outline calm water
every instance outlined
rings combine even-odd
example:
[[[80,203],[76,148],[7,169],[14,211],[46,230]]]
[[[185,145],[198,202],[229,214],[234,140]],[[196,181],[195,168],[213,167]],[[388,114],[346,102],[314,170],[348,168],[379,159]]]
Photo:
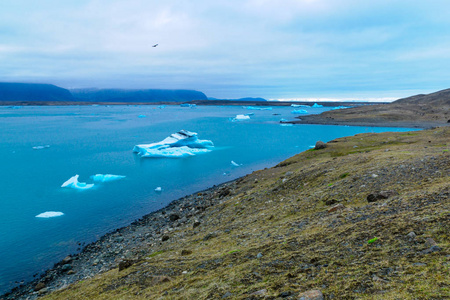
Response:
[[[172,200],[275,164],[314,145],[317,140],[328,141],[335,138],[365,132],[398,131],[402,129],[310,125],[280,126],[278,122],[281,118],[293,119],[292,107],[274,107],[272,111],[247,110],[241,107],[199,107],[195,109],[171,106],[160,109],[155,106],[76,106],[72,107],[23,107],[15,109],[0,106],[0,294],[13,287],[15,281],[28,280],[36,273],[45,270],[67,255],[76,252],[79,242],[91,242],[110,231],[128,224],[148,213],[166,206]],[[215,145],[214,151],[193,157],[178,159],[162,159],[140,158],[132,153],[133,145],[156,142],[181,129],[197,132],[200,139],[212,140]],[[61,184],[75,174],[80,174],[80,182],[90,182],[89,176],[97,173],[125,175],[126,179],[97,185],[93,189],[82,191],[60,188]],[[65,216],[46,219],[34,217],[44,211],[61,211]],[[231,122],[228,118],[247,113],[254,113],[249,121]],[[326,109],[316,108],[307,110],[312,113],[320,113]],[[49,145],[48,149],[35,150],[31,147]],[[242,165],[238,168],[231,165],[232,160]],[[153,190],[160,186],[164,190],[161,194]]]

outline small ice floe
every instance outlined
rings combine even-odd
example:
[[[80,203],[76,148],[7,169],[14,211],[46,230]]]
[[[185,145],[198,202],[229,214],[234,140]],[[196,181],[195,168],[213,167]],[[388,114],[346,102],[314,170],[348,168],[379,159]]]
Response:
[[[159,109],[163,109],[167,106],[163,105],[158,106]]]
[[[238,167],[241,166],[237,163],[233,161],[231,161],[231,165],[236,166],[234,167]]]
[[[350,107],[342,106],[339,106],[331,108],[331,110],[336,110],[349,108]]]
[[[97,175],[92,175],[90,178],[95,182],[106,182],[118,180],[125,178],[127,176],[108,174],[95,174]]]
[[[41,146],[37,146],[31,147],[35,150],[37,150],[46,149],[50,147],[50,145],[45,145]]]
[[[214,146],[212,141],[208,140],[199,140],[196,133],[185,130],[180,130],[180,131],[171,135],[162,141],[156,143],[135,145],[132,151],[143,157],[153,157],[151,158],[159,157],[178,158],[192,156],[197,154],[210,152]]]
[[[243,106],[243,108],[250,110],[272,110],[272,107],[259,107],[247,106]]]
[[[237,115],[236,115],[235,119],[238,120],[249,120],[250,118],[250,116],[249,115],[239,114]]]
[[[307,107],[308,108],[312,106],[307,105],[293,104],[291,104],[291,107]]]
[[[294,110],[290,112],[293,114],[305,114],[309,113],[305,110],[301,109],[299,110]]]
[[[37,218],[49,218],[63,216],[64,214],[63,212],[47,211],[48,212],[41,213],[35,216]]]
[[[138,118],[146,118],[146,115],[139,115]]]
[[[72,177],[61,185],[61,187],[74,188],[72,189],[85,190],[94,187],[94,184],[89,184],[81,182],[78,181],[79,176],[78,174]]]
[[[311,107],[316,108],[320,108],[324,106],[316,103],[313,103],[315,104]]]
[[[161,187],[157,187],[156,189],[155,187],[155,192],[159,193],[162,192],[162,188]]]

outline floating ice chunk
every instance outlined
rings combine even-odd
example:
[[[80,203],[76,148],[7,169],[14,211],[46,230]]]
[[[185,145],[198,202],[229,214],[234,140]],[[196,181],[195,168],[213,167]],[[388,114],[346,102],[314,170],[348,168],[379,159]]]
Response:
[[[236,166],[234,167],[238,167],[241,166],[237,163],[233,161],[231,161],[231,165]]]
[[[133,151],[142,157],[171,157],[175,158],[193,156],[197,154],[211,152],[210,148],[214,147],[212,141],[208,140],[201,140],[197,138],[197,133],[184,130],[178,132],[171,135],[162,141],[157,143],[136,145],[134,146]]]
[[[163,105],[158,106],[159,109],[163,109],[167,106]]]
[[[291,104],[291,107],[307,107],[308,108],[312,106],[307,105],[293,104]]]
[[[236,115],[235,119],[238,120],[249,120],[250,118],[250,116],[242,114],[237,114],[239,115]]]
[[[45,149],[50,147],[50,145],[45,145],[41,146],[37,146],[31,147],[35,150],[38,150]]]
[[[316,108],[320,108],[324,106],[322,105],[320,105],[316,103],[313,103],[315,104],[311,107]]]
[[[119,175],[105,174],[95,174],[97,175],[92,175],[90,178],[95,182],[106,182],[118,180],[125,178],[126,176]]]
[[[249,110],[272,110],[272,107],[259,107],[247,106],[243,106],[243,108],[245,108]]]
[[[350,107],[342,106],[339,106],[331,108],[331,110],[335,110],[348,108]]]
[[[146,118],[146,115],[139,115],[138,118]]]
[[[49,211],[42,213],[35,216],[37,218],[47,218],[63,216],[65,214],[62,212]]]
[[[309,113],[305,110],[301,109],[299,110],[295,110],[291,111],[291,113],[296,114],[305,114]]]
[[[156,189],[155,187],[155,192],[162,192],[162,188],[161,187],[157,187]]]
[[[66,187],[81,190],[89,189],[93,187],[95,185],[93,184],[88,184],[80,182],[78,182],[78,178],[79,176],[78,174],[72,177],[61,185],[61,187]]]

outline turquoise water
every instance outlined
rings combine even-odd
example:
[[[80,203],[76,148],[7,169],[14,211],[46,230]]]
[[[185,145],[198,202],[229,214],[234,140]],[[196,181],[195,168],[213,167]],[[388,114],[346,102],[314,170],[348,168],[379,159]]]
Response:
[[[16,109],[0,107],[0,294],[14,286],[16,281],[31,279],[33,274],[43,271],[68,254],[76,252],[80,243],[93,241],[109,231],[127,225],[146,214],[164,207],[172,200],[275,164],[314,145],[317,140],[328,141],[335,138],[365,132],[399,131],[403,129],[312,125],[280,126],[279,119],[294,119],[291,107],[275,107],[271,110],[248,110],[241,107],[199,107],[195,109],[176,106],[167,106],[162,109],[155,106],[68,106],[62,107],[23,107]],[[212,152],[182,159],[157,158],[140,158],[132,153],[133,145],[156,142],[181,129],[197,132],[200,139],[212,140],[216,146]],[[61,187],[62,183],[79,173],[81,182],[91,182],[88,177],[97,173],[123,175],[127,177],[117,181],[99,184],[89,190],[80,191]],[[46,211],[64,212],[63,216],[46,219],[34,217]],[[229,118],[248,113],[254,113],[249,120],[233,122]],[[311,113],[321,113],[325,108],[306,109]],[[163,193],[155,193],[155,187],[162,187]],[[32,147],[50,145],[37,151]],[[238,163],[239,167],[232,166],[231,161]]]

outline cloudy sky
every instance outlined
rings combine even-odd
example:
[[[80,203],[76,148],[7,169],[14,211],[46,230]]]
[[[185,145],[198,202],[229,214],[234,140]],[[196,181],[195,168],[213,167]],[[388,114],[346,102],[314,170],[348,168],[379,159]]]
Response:
[[[108,88],[184,88],[200,90],[212,97],[227,98],[258,96],[272,99],[287,98],[325,98],[358,99],[396,98],[450,88],[450,0],[365,0],[137,0],[0,0],[0,81],[52,83],[67,88],[89,87]]]

